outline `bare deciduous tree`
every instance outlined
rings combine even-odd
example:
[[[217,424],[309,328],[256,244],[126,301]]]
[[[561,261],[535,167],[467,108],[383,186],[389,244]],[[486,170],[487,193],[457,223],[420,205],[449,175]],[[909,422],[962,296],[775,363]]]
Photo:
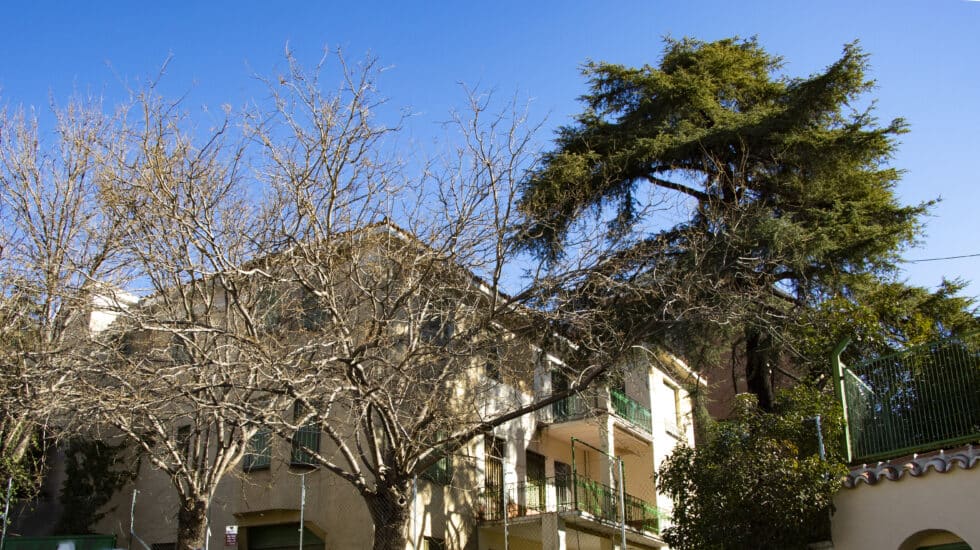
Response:
[[[112,176],[102,183],[100,202],[122,230],[120,244],[132,274],[128,289],[141,298],[137,304],[112,310],[116,320],[99,338],[91,354],[71,366],[81,382],[75,385],[74,400],[113,434],[121,434],[140,450],[152,466],[169,477],[178,495],[178,547],[187,549],[204,547],[208,509],[220,481],[239,464],[260,425],[261,414],[277,413],[292,403],[267,387],[274,368],[286,367],[300,357],[271,327],[276,304],[268,299],[274,286],[260,260],[268,251],[267,219],[240,172],[245,142],[230,139],[226,124],[204,132],[190,127],[178,104],[168,104],[150,90],[140,95],[116,136],[125,147],[111,160]]]
[[[69,352],[85,338],[93,301],[101,292],[101,284],[114,281],[121,271],[118,256],[119,227],[98,208],[98,188],[110,167],[106,162],[115,146],[108,137],[113,123],[97,104],[75,101],[62,108],[54,107],[49,114],[56,121],[50,134],[42,132],[36,115],[23,112],[0,112],[0,416],[0,474],[4,481],[13,476],[21,490],[29,489],[38,470],[24,460],[37,453],[42,435],[54,435],[55,428],[68,428],[65,414],[51,423],[53,413],[66,405],[61,391],[74,380],[61,369]]]
[[[586,387],[623,359],[638,333],[611,313],[622,296],[618,283],[589,275],[602,260],[601,240],[584,239],[566,262],[534,266],[516,252],[510,231],[515,227],[517,182],[535,158],[533,131],[521,109],[492,110],[489,96],[472,94],[466,113],[454,115],[447,125],[453,144],[445,154],[426,163],[420,178],[410,178],[385,156],[384,138],[392,131],[371,119],[371,109],[377,102],[370,67],[344,68],[346,79],[338,95],[322,95],[318,81],[292,63],[290,74],[271,85],[282,126],[265,126],[255,136],[264,146],[280,219],[278,240],[289,245],[275,261],[280,283],[304,295],[304,315],[315,323],[302,349],[307,361],[280,369],[275,378],[302,405],[272,424],[272,429],[302,445],[296,434],[312,425],[325,434],[329,443],[322,448],[304,448],[314,462],[350,483],[363,498],[374,521],[374,548],[405,548],[412,479],[475,438]],[[569,388],[544,397],[533,395],[534,371],[544,352],[560,350]]]
[[[375,548],[404,547],[410,480],[477,437],[584,388],[620,363],[644,330],[626,317],[620,303],[637,298],[629,280],[608,276],[605,236],[580,234],[580,244],[560,262],[533,264],[513,246],[517,184],[535,158],[533,130],[516,104],[496,112],[489,96],[471,93],[468,108],[445,125],[451,143],[442,154],[421,160],[400,160],[395,151],[400,122],[385,127],[373,115],[382,102],[374,88],[375,64],[347,65],[340,56],[341,85],[332,93],[323,93],[318,70],[308,74],[290,57],[288,72],[269,83],[272,101],[246,114],[240,127],[230,122],[209,129],[195,128],[179,103],[163,102],[150,88],[111,121],[96,127],[103,135],[66,142],[100,144],[91,166],[79,172],[96,186],[86,188],[82,224],[66,218],[61,225],[107,247],[93,268],[67,253],[102,249],[70,242],[55,257],[67,256],[72,278],[53,278],[48,284],[59,301],[74,295],[79,311],[89,311],[96,296],[107,324],[84,346],[43,348],[38,356],[56,358],[63,404],[104,428],[103,437],[125,437],[171,480],[180,502],[178,548],[203,547],[207,512],[219,482],[243,460],[258,430],[269,430],[304,446],[296,434],[312,426],[326,434],[330,448],[303,447],[310,460],[339,476],[359,492],[373,516]],[[534,396],[534,368],[547,351],[561,353],[555,366],[570,382],[565,390]],[[61,196],[57,186],[36,189],[38,205],[25,209],[24,228],[7,241],[21,241]],[[25,190],[33,189],[32,169],[4,170],[24,174]],[[5,278],[5,299],[20,288]],[[11,274],[29,262],[12,258]],[[51,327],[71,325],[53,313]],[[125,266],[125,277],[111,277],[118,266]],[[71,175],[76,164],[66,161],[65,172]]]

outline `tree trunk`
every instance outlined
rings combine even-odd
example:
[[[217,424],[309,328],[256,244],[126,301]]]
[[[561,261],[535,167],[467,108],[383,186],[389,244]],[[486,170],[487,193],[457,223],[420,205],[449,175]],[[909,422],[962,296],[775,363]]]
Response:
[[[410,492],[409,484],[405,483],[403,487],[379,488],[378,492],[366,498],[367,503],[374,523],[374,537],[373,550],[404,550],[407,543],[407,538],[406,528],[409,517],[410,501],[407,496]]]
[[[769,362],[772,355],[771,350],[771,340],[756,329],[749,326],[746,330],[746,379],[748,390],[757,397],[759,406],[763,411],[772,411],[774,399]]]
[[[204,548],[206,535],[208,503],[203,500],[194,500],[183,502],[178,514],[178,527],[177,550],[195,550]]]

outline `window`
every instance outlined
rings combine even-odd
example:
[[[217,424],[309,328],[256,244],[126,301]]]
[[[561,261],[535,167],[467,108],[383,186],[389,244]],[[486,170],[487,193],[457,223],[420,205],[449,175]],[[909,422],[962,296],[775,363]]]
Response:
[[[243,459],[243,469],[245,472],[269,468],[271,461],[271,432],[266,428],[260,428],[249,440],[247,449]]]
[[[663,413],[666,432],[676,436],[681,436],[681,431],[680,427],[682,422],[680,407],[680,392],[679,388],[664,380],[665,392],[665,396],[663,400]]]
[[[421,323],[420,330],[420,337],[423,342],[439,345],[445,345],[449,343],[454,333],[454,324],[451,319],[447,319],[446,315],[440,313],[428,317]]]
[[[504,440],[487,434],[485,438],[484,446],[485,458],[485,480],[482,507],[483,519],[495,520],[503,518],[504,504],[504,475],[503,468],[506,444]]]
[[[312,331],[322,329],[326,323],[327,315],[324,309],[320,306],[318,297],[313,293],[308,291],[304,291],[301,305],[302,309],[302,324],[304,329]]]
[[[455,306],[449,301],[438,300],[431,303],[426,307],[426,312],[419,325],[419,336],[421,342],[441,346],[448,345],[455,333]]]
[[[625,396],[627,395],[625,375],[620,374],[610,381],[609,388]]]
[[[573,481],[573,477],[572,470],[570,465],[556,460],[554,463],[555,481],[557,502],[560,510],[567,509],[572,506],[572,499],[574,492],[572,487]]]
[[[292,440],[291,465],[296,466],[315,466],[316,463],[312,453],[318,453],[320,449],[320,430],[315,418],[305,425],[301,426],[293,435]],[[294,419],[299,420],[305,413],[302,403],[297,401],[294,406]]]
[[[567,419],[570,415],[572,409],[571,405],[575,402],[576,396],[571,396],[555,402],[551,406],[552,414],[557,422]],[[559,394],[569,390],[569,381],[567,377],[554,369],[551,373],[551,378],[552,394]]]
[[[280,296],[276,289],[269,288],[263,288],[258,291],[255,302],[255,318],[257,322],[266,329],[273,329],[280,325],[281,317],[281,311]]]
[[[504,344],[498,339],[491,345],[485,365],[485,374],[488,379],[498,382],[502,382],[503,378],[502,373],[502,367],[504,359]]]
[[[178,426],[176,433],[176,445],[178,452],[183,460],[188,460],[190,455],[191,433],[191,426],[189,425]]]
[[[127,357],[134,355],[137,349],[136,343],[137,337],[135,332],[131,331],[128,331],[119,337],[117,350],[120,355]]]
[[[175,333],[171,339],[171,343],[169,347],[169,352],[171,359],[175,365],[188,365],[191,361],[191,357],[186,344],[185,340]]]
[[[440,485],[448,485],[452,480],[453,473],[452,454],[444,454],[441,459],[424,471],[421,475],[423,478]],[[438,440],[446,437],[446,433],[440,433],[436,436]]]
[[[435,537],[426,536],[424,539],[424,550],[446,550],[447,547],[444,539]]]

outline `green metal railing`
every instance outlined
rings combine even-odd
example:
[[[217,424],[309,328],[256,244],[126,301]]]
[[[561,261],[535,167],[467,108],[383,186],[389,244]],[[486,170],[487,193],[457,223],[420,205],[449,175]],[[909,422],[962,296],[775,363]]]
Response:
[[[552,417],[554,422],[563,422],[583,417],[592,413],[596,410],[596,400],[594,395],[589,395],[575,394],[552,404],[551,409]]]
[[[625,498],[626,518],[627,525],[636,530],[660,533],[660,512],[656,507],[640,499],[627,494]]]
[[[574,395],[552,404],[551,409],[552,421],[557,422],[563,422],[594,414],[598,411],[608,410],[594,393]],[[650,410],[618,390],[610,389],[609,393],[613,411],[616,415],[646,431],[652,433],[652,416]]]
[[[70,547],[76,550],[110,550],[117,547],[115,535],[62,535],[64,536],[7,537],[4,546],[4,550],[55,550],[65,547]]]
[[[849,459],[853,462],[865,462],[980,440],[980,348],[977,337],[964,340],[952,340],[928,344],[851,367],[841,364],[837,354],[834,362],[838,396],[843,402],[847,427]]]
[[[589,513],[594,516],[608,521],[619,522],[620,516],[618,506],[619,497],[618,490],[593,480],[580,476],[574,475],[573,500],[558,504],[565,510],[575,510]]]
[[[505,509],[508,519],[531,516],[542,513],[575,511],[587,513],[602,521],[619,524],[622,519],[619,503],[619,491],[596,481],[572,474],[572,476],[506,484],[501,488],[484,492],[479,505],[479,518],[488,521],[503,520]],[[626,525],[635,530],[659,534],[661,515],[655,506],[627,493],[624,498]]]
[[[617,415],[637,426],[647,431],[652,433],[652,419],[650,410],[640,404],[620,391],[611,388],[610,393],[613,409]]]

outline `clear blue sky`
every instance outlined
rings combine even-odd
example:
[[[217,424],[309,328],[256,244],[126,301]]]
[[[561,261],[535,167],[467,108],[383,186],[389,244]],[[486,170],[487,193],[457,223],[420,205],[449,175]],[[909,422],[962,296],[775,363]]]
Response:
[[[532,97],[537,116],[548,116],[548,129],[563,123],[580,108],[574,99],[585,91],[577,68],[587,59],[639,65],[658,61],[664,35],[710,40],[735,35],[756,36],[769,51],[785,57],[787,74],[803,76],[820,69],[838,58],[843,44],[858,39],[871,57],[880,120],[903,116],[911,125],[893,164],[907,171],[898,193],[908,203],[943,197],[928,221],[923,245],[906,253],[908,260],[980,254],[980,170],[980,1],[960,0],[737,1],[719,0],[429,2],[249,2],[55,2],[38,0],[4,6],[0,50],[0,103],[45,107],[51,98],[62,102],[73,90],[103,95],[109,104],[124,96],[124,85],[155,74],[167,56],[173,56],[164,83],[168,93],[189,92],[187,106],[239,105],[263,92],[253,74],[275,75],[286,42],[304,62],[314,62],[324,46],[341,46],[355,59],[370,51],[387,67],[379,87],[394,105],[409,105],[418,115],[411,124],[420,128],[445,119],[448,108],[461,102],[460,82]],[[907,275],[912,283],[932,287],[944,276],[973,280],[968,295],[980,295],[980,256],[961,259],[907,264]]]

